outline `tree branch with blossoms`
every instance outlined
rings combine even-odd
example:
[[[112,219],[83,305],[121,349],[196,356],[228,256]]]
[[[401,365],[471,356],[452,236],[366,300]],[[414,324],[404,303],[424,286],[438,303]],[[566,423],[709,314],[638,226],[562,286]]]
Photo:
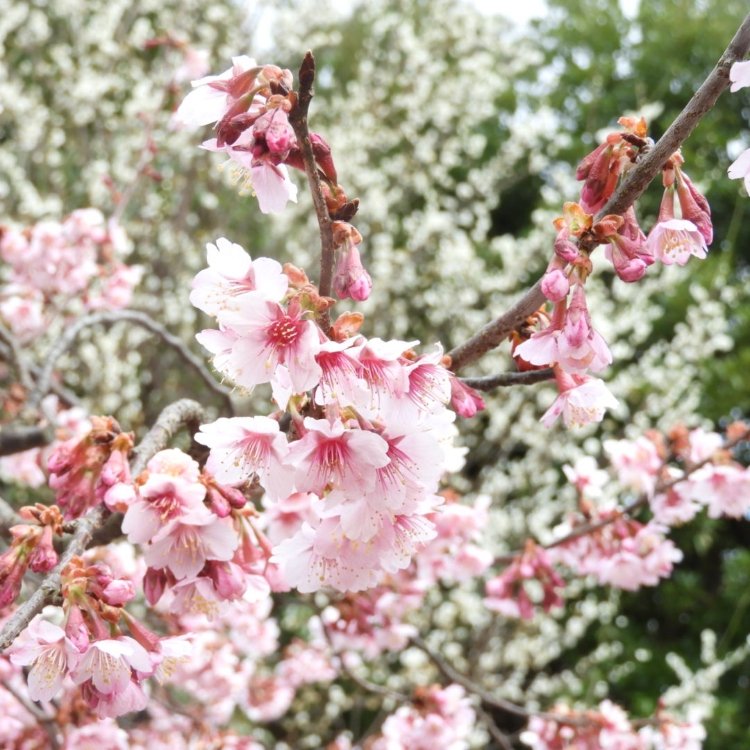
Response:
[[[33,593],[11,616],[0,631],[0,652],[4,651],[41,611],[47,605],[60,600],[62,575],[73,558],[80,556],[88,547],[95,533],[106,521],[110,515],[109,509],[103,505],[97,505],[85,516],[76,520],[72,535],[56,567],[50,571],[41,584]],[[157,420],[136,449],[131,468],[132,473],[140,473],[149,459],[158,452],[166,447],[173,436],[184,425],[194,425],[201,420],[203,413],[202,407],[194,401],[183,399],[172,404],[164,409]]]
[[[74,320],[50,349],[34,383],[12,337],[3,338],[27,387],[26,409],[37,410],[46,400],[58,361],[85,327],[126,321],[156,334],[220,397],[230,413],[208,423],[201,404],[186,398],[167,407],[138,445],[113,417],[91,417],[32,460],[44,464],[57,504],[35,503],[16,512],[0,503],[0,525],[8,528],[11,544],[0,556],[0,609],[15,603],[28,569],[44,578],[2,625],[0,644],[14,667],[24,667],[32,701],[73,700],[87,721],[140,712],[149,704],[144,681],[178,672],[177,684],[200,684],[199,672],[208,672],[220,685],[196,697],[208,712],[227,700],[227,747],[238,739],[228,723],[238,706],[253,724],[278,720],[304,685],[346,678],[363,690],[399,704],[366,741],[367,747],[408,747],[429,735],[436,746],[466,748],[479,711],[496,743],[507,749],[513,742],[495,723],[529,724],[523,742],[584,738],[589,747],[606,746],[606,732],[615,728],[634,746],[664,744],[671,717],[642,726],[605,701],[594,712],[555,708],[542,712],[505,698],[501,686],[489,690],[490,671],[474,680],[429,645],[414,623],[430,605],[429,591],[463,582],[473,585],[498,561],[479,541],[489,521],[489,497],[467,506],[443,479],[463,462],[454,421],[485,408],[479,392],[554,379],[561,394],[541,420],[548,427],[561,415],[567,426],[589,425],[618,403],[599,380],[589,377],[612,363],[612,353],[592,324],[585,293],[593,249],[601,244],[621,281],[636,282],[655,261],[681,265],[706,255],[713,229],[709,205],[684,171],[679,147],[718,97],[750,44],[750,15],[711,74],[661,140],[652,144],[644,119],[626,118],[579,164],[580,203],[566,203],[555,225],[554,254],[542,279],[505,313],[446,356],[440,344],[423,351],[417,342],[368,337],[363,314],[347,311],[331,322],[334,298],[365,301],[373,286],[358,251],[363,237],[350,222],[359,208],[339,184],[330,146],[307,123],[316,69],[312,52],[304,55],[296,91],[291,71],[241,55],[220,75],[199,74],[171,118],[175,127],[214,127],[214,137],[201,145],[227,158],[264,213],[278,213],[298,197],[289,170],[305,172],[322,243],[317,287],[300,267],[249,254],[224,236],[207,245],[207,265],[193,280],[189,302],[213,321],[196,337],[225,381],[251,391],[260,385],[270,391],[266,413],[235,416],[230,391],[183,342],[147,315],[130,309],[96,312]],[[669,526],[687,521],[705,507],[710,517],[739,517],[749,510],[745,492],[750,475],[728,452],[750,433],[734,425],[727,439],[698,429],[605,444],[623,486],[637,492],[638,500],[620,509],[596,505],[590,496],[599,468],[571,469],[584,522],[545,547],[529,540],[502,574],[485,581],[484,609],[524,620],[564,605],[565,584],[556,564],[625,590],[654,585],[669,575],[682,554],[666,536]],[[1,234],[2,249],[21,275],[23,253],[42,236],[58,256],[75,257],[77,231],[83,247],[95,248],[88,272],[94,279],[118,232],[98,214],[74,214],[53,230],[45,227]],[[446,684],[415,687],[409,696],[351,670],[345,655],[360,650],[371,661],[411,645],[425,653]],[[326,608],[281,649],[272,612],[274,599],[332,592]],[[455,373],[512,334],[518,372],[459,379]],[[665,189],[658,220],[646,237],[632,205],[660,171]],[[145,573],[113,573],[108,541],[125,536]],[[200,449],[188,452],[168,446],[183,426]],[[643,525],[631,515],[648,503],[655,520]],[[51,297],[61,289],[56,274],[45,270]],[[196,719],[189,731],[207,734]]]
[[[729,76],[731,67],[745,57],[750,49],[750,14],[743,21],[729,45],[719,59],[715,67],[682,111],[655,145],[637,161],[629,176],[600,209],[595,218],[600,221],[609,214],[624,215],[659,173],[671,154],[677,150],[690,135],[703,117],[713,106],[730,83]],[[483,327],[480,331],[465,342],[453,348],[449,353],[452,370],[459,371],[499,345],[546,301],[541,278],[504,313]],[[593,249],[588,236],[581,246]]]

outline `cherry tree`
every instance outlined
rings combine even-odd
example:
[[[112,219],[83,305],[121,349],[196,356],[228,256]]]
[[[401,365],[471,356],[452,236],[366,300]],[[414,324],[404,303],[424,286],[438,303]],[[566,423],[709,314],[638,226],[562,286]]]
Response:
[[[148,46],[178,49],[183,59],[175,81],[192,85],[172,114],[172,127],[220,160],[262,214],[282,214],[308,194],[320,248],[318,267],[249,255],[249,238],[216,236],[206,247],[206,264],[183,294],[209,323],[196,337],[202,356],[153,317],[128,305],[147,268],[131,262],[123,215],[133,191],[122,190],[112,217],[84,206],[57,220],[2,228],[0,248],[5,267],[0,334],[10,385],[0,441],[4,475],[29,488],[26,502],[0,502],[0,591],[3,716],[0,735],[9,747],[192,747],[468,748],[701,748],[705,735],[700,711],[686,710],[669,690],[652,716],[633,716],[607,697],[593,705],[543,704],[543,676],[497,684],[492,658],[483,659],[482,642],[498,622],[533,622],[548,615],[575,630],[565,604],[590,582],[627,591],[661,584],[683,557],[669,532],[698,516],[744,518],[750,509],[750,475],[734,453],[750,436],[746,422],[729,422],[721,432],[683,425],[605,443],[607,466],[586,455],[564,468],[576,501],[566,516],[533,534],[517,549],[485,539],[492,497],[463,498],[451,479],[468,458],[456,424],[493,408],[489,393],[551,382],[557,394],[536,417],[556,440],[575,441],[565,430],[594,425],[619,404],[606,382],[615,356],[601,332],[591,281],[608,268],[626,290],[706,258],[714,237],[710,205],[689,173],[680,147],[725,92],[750,86],[750,16],[746,18],[704,82],[661,138],[652,140],[644,117],[626,115],[577,166],[578,191],[562,204],[550,230],[547,269],[535,284],[447,353],[440,343],[374,335],[378,288],[367,268],[358,218],[368,210],[339,179],[340,154],[335,142],[310,127],[316,62],[307,51],[297,72],[238,53],[223,72],[209,73],[205,54],[172,37],[151,39]],[[211,394],[212,404],[184,397],[168,405],[139,440],[112,416],[89,414],[60,377],[60,363],[88,328],[118,323],[138,326],[175,352]],[[308,705],[325,685],[333,718],[342,714],[350,688],[362,694],[380,717],[359,731],[329,725],[326,737],[284,724],[294,705]],[[483,624],[464,637],[474,653],[455,652],[435,606],[432,621],[419,617],[427,603],[444,596],[444,611],[460,606],[463,589],[480,592]],[[515,367],[496,374],[469,375],[467,369],[506,344]],[[654,225],[641,227],[637,201],[655,180],[664,190]],[[34,345],[55,320],[65,325],[42,356]],[[749,180],[747,150],[728,169],[729,178]],[[150,178],[153,148],[148,138],[135,178]],[[411,655],[400,670],[393,666],[401,652]]]

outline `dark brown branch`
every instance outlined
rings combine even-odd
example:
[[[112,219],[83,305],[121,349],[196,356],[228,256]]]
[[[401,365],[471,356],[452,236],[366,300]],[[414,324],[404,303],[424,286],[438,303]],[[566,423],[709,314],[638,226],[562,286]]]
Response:
[[[733,63],[743,59],[750,49],[750,13],[742,23],[734,37],[710,74],[668,129],[647,155],[638,162],[624,181],[597,215],[597,220],[608,214],[622,214],[637,200],[660,171],[666,161],[690,135],[703,117],[714,105],[718,98],[729,84],[729,70]],[[456,371],[477,360],[487,352],[501,344],[524,320],[547,301],[541,291],[540,279],[507,311],[486,325],[475,335],[449,352],[452,362],[452,369]]]
[[[331,295],[335,254],[335,247],[332,230],[332,224],[325,198],[318,168],[313,151],[308,124],[308,109],[313,96],[313,85],[315,77],[315,62],[312,52],[308,51],[305,55],[299,71],[299,85],[298,100],[290,115],[289,120],[294,130],[302,156],[320,232],[321,250],[320,276],[318,286],[320,295],[326,297]],[[326,332],[330,325],[329,317],[327,311],[320,316],[321,325]]]
[[[75,522],[75,530],[58,564],[45,578],[40,585],[6,622],[0,633],[0,652],[4,651],[27,626],[34,616],[41,612],[46,605],[59,601],[60,595],[62,572],[73,557],[81,555],[89,546],[97,530],[101,528],[112,514],[103,506],[98,506]],[[150,458],[168,445],[172,437],[182,425],[188,425],[191,430],[198,425],[203,416],[203,408],[196,402],[186,398],[170,405],[163,410],[156,422],[136,448],[134,457],[131,463],[131,473],[135,475],[142,472]]]
[[[54,431],[49,427],[14,425],[0,426],[0,456],[7,456],[34,448],[48,445],[54,438]]]
[[[528,385],[546,381],[554,378],[554,373],[551,367],[538,370],[533,370],[521,372],[509,372],[488,376],[472,378],[461,378],[461,381],[468,386],[477,390],[485,392],[492,390],[498,387],[507,387],[517,385]]]
[[[79,333],[86,328],[97,325],[111,325],[121,322],[133,323],[156,335],[166,344],[178,353],[182,360],[194,370],[208,387],[212,391],[221,397],[229,410],[233,413],[231,390],[217,381],[205,365],[200,357],[193,353],[182,340],[168,331],[165,327],[143,312],[134,310],[119,310],[93,313],[80,318],[69,327],[50,350],[38,377],[37,383],[28,399],[28,409],[36,409],[44,397],[49,391],[55,366],[60,357],[71,347]]]

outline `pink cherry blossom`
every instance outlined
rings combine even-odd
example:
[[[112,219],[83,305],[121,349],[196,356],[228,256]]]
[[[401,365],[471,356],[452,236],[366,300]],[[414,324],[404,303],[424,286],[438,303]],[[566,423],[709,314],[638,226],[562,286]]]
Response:
[[[222,118],[237,98],[247,93],[252,85],[255,77],[253,73],[257,66],[255,60],[246,56],[232,57],[233,67],[218,75],[210,75],[191,82],[193,89],[185,98],[175,114],[175,121],[183,127],[195,128],[217,122]]]
[[[296,203],[298,190],[290,178],[287,168],[282,164],[277,165],[266,161],[252,165],[250,170],[252,187],[258,199],[259,208],[262,213],[282,213],[289,201]]]
[[[235,306],[237,299],[243,295],[252,293],[264,299],[279,303],[287,292],[288,280],[277,261],[269,258],[257,258],[254,262],[241,246],[222,237],[207,245],[208,267],[197,274],[192,283],[190,301],[194,306],[210,315],[218,315],[222,310],[231,309]]]
[[[207,560],[227,561],[231,559],[239,541],[229,519],[220,519],[214,516],[212,521],[193,516],[171,520],[151,539],[151,543],[144,551],[144,558],[149,566],[157,569],[168,568],[177,579],[195,576],[200,572]],[[199,525],[192,521],[200,521]]]
[[[618,407],[618,402],[607,388],[603,381],[585,376],[573,376],[570,381],[541,419],[544,426],[551,427],[561,416],[566,427],[579,427],[602,420],[606,409]]]
[[[147,676],[153,671],[152,662],[146,650],[135,640],[125,635],[115,639],[107,639],[92,642],[71,675],[74,682],[79,685],[90,680],[95,691],[101,695],[107,695],[123,693],[131,681],[133,669]]]
[[[298,491],[313,492],[321,496],[328,485],[348,491],[360,491],[374,485],[376,478],[375,470],[389,463],[387,442],[376,433],[360,429],[349,429],[339,420],[314,419],[308,416],[304,421],[305,435],[290,446],[289,463],[295,466],[295,483]]]
[[[28,673],[28,684],[29,696],[35,701],[50,701],[61,689],[65,676],[76,667],[82,656],[67,637],[63,629],[37,615],[7,651],[13,664],[31,667]]]
[[[649,496],[653,494],[656,484],[658,474],[664,463],[654,442],[646,436],[640,436],[635,441],[625,440],[606,440],[603,445],[605,450],[621,484],[638,492],[645,493]]]
[[[727,516],[734,518],[740,518],[746,515],[750,509],[750,472],[747,468],[731,464],[709,464],[694,472],[690,478],[690,495],[707,506],[709,517],[716,518]]]
[[[382,728],[382,736],[372,743],[372,750],[435,750],[440,747],[449,750],[469,750],[469,737],[476,723],[476,716],[463,688],[452,683],[444,688],[433,686],[420,689],[418,696],[419,700],[412,705],[402,706],[386,719]]]
[[[529,363],[538,366],[557,364],[565,371],[574,374],[584,374],[587,370],[598,371],[603,369],[611,363],[612,357],[606,342],[592,326],[583,288],[579,283],[575,288],[569,309],[563,302],[557,304],[552,322],[546,329],[536,333],[529,339],[516,347],[515,353]]]
[[[175,520],[188,524],[203,525],[212,523],[215,517],[203,503],[206,493],[206,487],[196,482],[188,482],[180,478],[164,474],[153,473],[139,489],[135,499],[126,512],[122,525],[122,529],[132,543],[142,544],[152,540],[167,524]]]
[[[523,553],[517,558],[500,575],[486,582],[486,596],[484,602],[488,609],[497,611],[507,616],[531,619],[534,615],[534,605],[539,604],[545,612],[564,606],[560,591],[564,589],[564,581],[552,566],[550,558],[544,549],[529,542]],[[529,580],[535,581],[541,584],[543,594],[540,602],[532,600],[524,583]]]
[[[744,179],[745,188],[749,194],[750,192],[750,149],[746,149],[739,156],[730,166],[728,169],[728,175],[730,179]]]
[[[693,222],[682,219],[671,219],[656,224],[648,236],[646,247],[654,256],[666,265],[676,264],[684,266],[692,255],[702,259],[707,256],[706,241]]]
[[[291,493],[293,486],[293,470],[287,463],[289,448],[286,437],[280,430],[278,421],[264,416],[252,417],[222,418],[210,424],[203,425],[195,437],[196,441],[211,448],[206,467],[219,481],[231,484],[240,484],[250,481],[254,475],[268,493],[277,498],[283,498]]]
[[[237,338],[231,343],[231,352],[225,357],[214,359],[214,365],[234,379],[238,384],[249,388],[271,381],[279,364],[286,366],[296,393],[302,393],[318,384],[322,370],[314,358],[320,348],[320,339],[315,322],[305,319],[303,310],[293,303],[288,310],[276,303],[247,295],[238,300],[237,310],[223,312],[219,318],[220,323],[231,328]]]

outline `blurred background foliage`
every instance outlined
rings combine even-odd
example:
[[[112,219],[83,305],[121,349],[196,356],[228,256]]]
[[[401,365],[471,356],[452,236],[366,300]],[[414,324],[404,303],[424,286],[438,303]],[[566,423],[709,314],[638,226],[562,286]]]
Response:
[[[549,0],[549,14],[520,30],[499,16],[481,16],[470,4],[452,0],[384,0],[356,3],[344,14],[335,4],[288,0],[256,4],[253,11],[228,0],[94,0],[60,3],[29,0],[0,17],[5,77],[0,80],[0,188],[5,220],[26,223],[88,205],[113,210],[107,175],[123,190],[132,181],[149,130],[157,148],[152,164],[160,180],[139,180],[124,222],[134,246],[133,259],[149,268],[137,304],[189,339],[201,323],[186,301],[190,279],[203,264],[203,244],[221,235],[242,242],[254,256],[268,254],[313,268],[317,250],[307,196],[278,222],[259,215],[252,200],[240,197],[214,156],[196,149],[197,135],[171,130],[168,119],[183,90],[170,83],[180,55],[168,47],[145,48],[147,40],[167,34],[209,51],[213,73],[224,69],[231,55],[253,53],[251,38],[264,47],[267,59],[295,69],[305,48],[313,47],[320,67],[311,121],[332,143],[343,186],[364,200],[356,222],[365,237],[365,258],[376,280],[377,308],[370,304],[370,332],[456,344],[544,269],[552,235],[549,219],[575,194],[574,165],[625,112],[644,112],[657,139],[708,73],[748,9],[746,0],[644,0],[635,16],[625,16],[617,0]],[[657,697],[676,680],[664,654],[677,651],[693,672],[702,668],[701,633],[715,631],[719,656],[744,644],[750,624],[750,534],[745,523],[702,519],[674,535],[686,558],[671,581],[636,594],[587,591],[596,601],[618,600],[617,618],[590,617],[580,641],[544,667],[548,673],[576,672],[579,686],[550,696],[596,701],[602,681],[610,685],[610,696],[638,715],[651,714]],[[729,300],[725,329],[732,340],[692,364],[700,414],[714,423],[750,413],[750,306],[746,303],[750,265],[750,203],[738,183],[726,179],[726,168],[742,147],[750,146],[750,96],[745,92],[723,97],[685,146],[686,170],[708,194],[717,232],[709,259],[650,289],[657,308],[643,334],[623,337],[623,367],[641,373],[623,399],[635,409],[652,389],[670,390],[670,364],[658,372],[659,383],[637,367],[641,356],[661,341],[673,339],[696,299]],[[116,412],[131,426],[143,426],[169,401],[200,388],[166,351],[139,332],[117,327],[106,341],[92,331],[66,380],[97,410]],[[464,488],[513,459],[528,457],[526,471],[507,480],[519,485],[501,497],[527,494],[536,503],[531,475],[552,475],[548,500],[560,479],[555,445],[523,438],[498,419],[515,422],[514,394],[502,395],[505,416],[481,417],[466,441],[480,450],[468,465]],[[721,676],[706,749],[739,750],[748,747],[748,660]],[[631,290],[615,291],[606,275],[601,297],[616,329]],[[644,227],[652,223],[662,191],[654,184],[640,207]],[[533,526],[524,507],[510,527],[520,538]],[[539,402],[526,406],[519,430],[538,419]],[[585,658],[607,641],[619,647],[593,663]],[[623,417],[604,425],[610,435],[622,434]],[[523,627],[506,626],[502,638],[524,637]],[[120,369],[100,367],[103,361],[120,363]]]

